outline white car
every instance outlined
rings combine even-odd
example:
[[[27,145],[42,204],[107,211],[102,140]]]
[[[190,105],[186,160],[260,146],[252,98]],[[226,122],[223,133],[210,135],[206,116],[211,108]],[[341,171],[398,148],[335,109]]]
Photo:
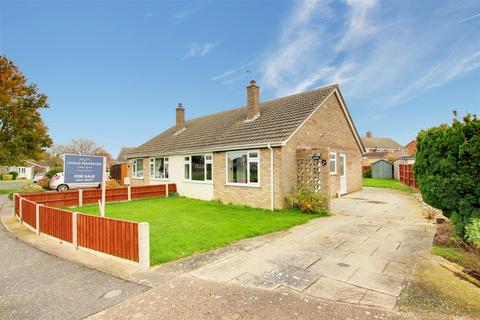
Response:
[[[64,173],[62,172],[58,172],[60,173],[55,174],[50,181],[49,187],[53,189],[59,191],[66,191],[70,189],[74,189],[95,188],[100,188],[102,184],[96,183],[68,183],[68,184],[64,182]]]
[[[34,175],[33,180],[35,183],[41,180],[45,177],[45,174],[43,173],[38,173]]]

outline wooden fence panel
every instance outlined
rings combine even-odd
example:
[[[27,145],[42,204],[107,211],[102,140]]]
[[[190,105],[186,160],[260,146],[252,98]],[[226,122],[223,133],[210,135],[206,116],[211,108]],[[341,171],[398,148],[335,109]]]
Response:
[[[40,232],[44,233],[57,238],[72,243],[72,212],[64,210],[48,207],[40,206]]]
[[[37,193],[21,194],[21,196],[29,200],[39,204],[42,204],[46,206],[56,207],[60,207],[79,206],[79,190],[68,190],[70,191],[58,192],[43,192]]]
[[[177,192],[177,187],[175,183],[171,183],[173,184],[168,184],[168,191],[169,193],[173,192]]]
[[[138,186],[132,186],[131,189],[131,197],[132,199],[136,199],[154,197],[158,197],[165,196],[166,194],[166,187],[165,183],[160,185]]]
[[[36,228],[36,203],[24,199],[22,202],[22,221],[34,228]]]
[[[14,195],[15,209],[15,213],[18,217],[19,215],[19,210],[20,200],[20,196],[18,195]]]
[[[106,202],[110,202],[127,201],[128,199],[128,188],[126,187],[120,187],[122,188],[117,188],[107,189],[106,192]]]
[[[137,262],[139,261],[138,242],[138,222],[125,221],[83,214],[77,214],[77,227],[78,245],[87,248]]]
[[[399,176],[400,182],[401,182],[411,187],[416,188],[417,188],[417,184],[415,178],[413,168],[413,164],[400,164],[399,167]]]
[[[99,199],[100,201],[102,192],[101,189],[87,189],[83,190],[83,205],[94,204],[98,204],[98,201]]]

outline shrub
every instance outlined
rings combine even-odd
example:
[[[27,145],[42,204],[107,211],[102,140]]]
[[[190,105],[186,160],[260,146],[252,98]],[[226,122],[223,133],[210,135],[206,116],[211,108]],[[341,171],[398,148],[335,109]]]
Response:
[[[286,200],[292,202],[293,205],[298,207],[302,212],[309,213],[316,213],[325,212],[328,208],[328,196],[324,193],[317,193],[310,189],[306,188],[302,188],[301,190],[295,191],[288,195],[287,194]]]
[[[106,188],[109,189],[114,188],[118,188],[122,186],[114,179],[108,179],[106,182]]]
[[[371,169],[368,169],[367,171],[363,173],[363,178],[372,178],[372,173]]]
[[[8,173],[11,175],[12,175],[12,180],[16,180],[18,175],[18,172],[16,171],[12,171]]]
[[[465,230],[466,230],[465,236],[466,240],[473,244],[475,246],[479,249],[480,249],[480,219],[478,218],[474,218],[476,219],[472,219],[470,223],[465,226]]]
[[[19,189],[14,192],[10,193],[8,197],[11,201],[13,198],[13,193],[17,193],[21,194],[23,193],[27,193],[44,192],[45,190],[41,187],[38,185],[34,183],[26,185]]]
[[[14,177],[10,174],[3,174],[2,176],[2,180],[12,180],[13,178]]]
[[[63,172],[63,167],[59,166],[56,166],[52,168],[47,172],[45,173],[45,177],[49,178],[50,179],[56,174],[60,172]]]
[[[45,178],[40,179],[36,184],[41,187],[45,190],[51,190],[50,185],[49,187],[50,181],[51,180],[47,177],[43,177]]]
[[[472,218],[480,218],[480,173],[480,122],[475,115],[468,114],[461,120],[457,119],[455,111],[455,117],[451,126],[446,124],[426,130],[422,130],[417,137],[417,151],[414,171],[424,201],[432,206],[442,210],[444,215],[450,218],[455,225],[457,234],[465,238],[465,226],[470,223]]]

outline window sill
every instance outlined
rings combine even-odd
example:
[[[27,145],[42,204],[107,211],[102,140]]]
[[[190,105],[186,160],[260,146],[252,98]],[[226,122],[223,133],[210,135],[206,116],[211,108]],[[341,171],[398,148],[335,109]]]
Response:
[[[241,187],[259,188],[261,188],[261,185],[259,184],[254,184],[238,183],[225,183],[226,186]]]
[[[213,181],[204,181],[188,180],[183,180],[183,183],[201,184],[208,185],[213,185]]]
[[[145,178],[143,177],[138,177],[132,176],[131,179],[139,180],[143,180]]]
[[[154,178],[150,177],[150,181],[156,181],[169,182],[169,179]]]

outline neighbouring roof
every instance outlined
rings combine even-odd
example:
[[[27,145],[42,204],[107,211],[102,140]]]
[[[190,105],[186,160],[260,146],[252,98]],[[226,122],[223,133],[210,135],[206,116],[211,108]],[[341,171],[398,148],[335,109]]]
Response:
[[[376,161],[373,163],[372,162],[372,166],[377,165],[380,163],[384,162],[390,165],[392,165],[392,163],[390,161],[383,159]]]
[[[134,147],[122,147],[116,159],[117,162],[121,162],[126,161],[126,160],[125,156],[130,153],[136,148]]]
[[[130,152],[126,157],[130,158],[141,156],[168,154],[201,150],[218,149],[239,146],[284,142],[309,116],[320,104],[324,102],[331,93],[338,89],[337,84],[310,91],[264,102],[260,104],[260,116],[252,121],[246,122],[246,107],[243,107],[209,115],[186,121],[186,129],[175,134],[175,125]],[[353,126],[353,131],[358,136],[357,130]],[[341,100],[341,93],[338,91]]]
[[[386,157],[390,152],[386,151],[381,151],[383,152],[368,152],[364,154],[364,158],[365,157],[369,159],[381,159]]]
[[[403,148],[403,146],[392,139],[390,138],[381,138],[373,137],[369,138],[365,137],[362,137],[361,139],[365,147],[365,148],[370,149],[376,148],[391,149],[399,149]]]

